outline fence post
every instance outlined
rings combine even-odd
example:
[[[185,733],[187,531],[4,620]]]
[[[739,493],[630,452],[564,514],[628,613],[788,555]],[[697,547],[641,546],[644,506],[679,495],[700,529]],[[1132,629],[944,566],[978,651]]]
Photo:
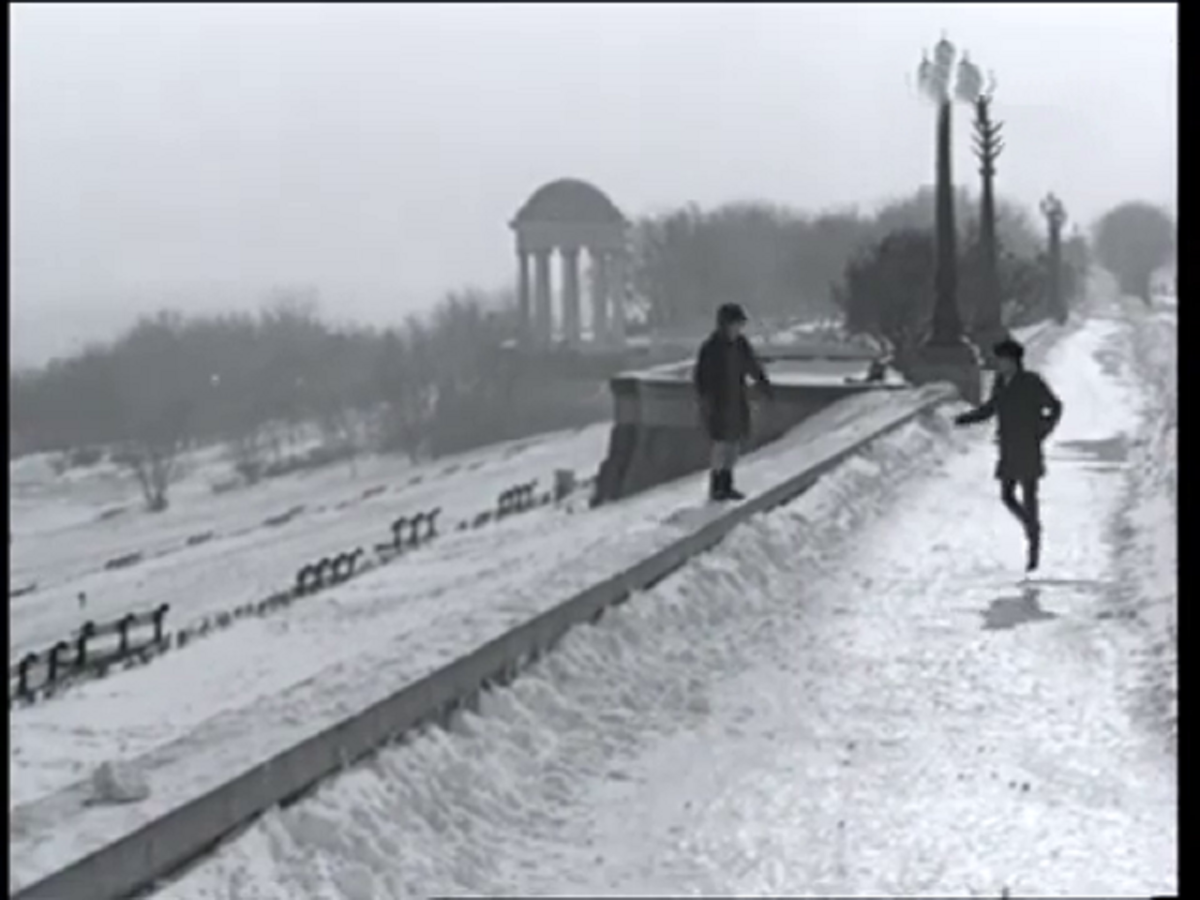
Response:
[[[29,682],[29,669],[38,661],[38,654],[34,653],[27,653],[20,661],[18,665],[18,683],[17,694],[23,697],[27,697],[30,693]]]
[[[161,644],[163,640],[163,629],[165,616],[169,610],[169,604],[164,603],[154,610],[153,615],[153,621],[155,633],[154,640],[154,644]]]
[[[118,624],[120,639],[118,653],[118,658],[123,658],[128,655],[129,649],[129,630],[136,620],[136,614],[130,613],[121,618]]]
[[[87,658],[87,642],[94,635],[95,629],[95,623],[89,620],[83,624],[77,638],[75,662],[75,668],[80,669],[86,666]]]
[[[437,520],[442,510],[440,507],[433,510],[429,513],[429,533],[428,537],[432,539],[436,537],[438,533],[437,526]]]
[[[398,550],[402,548],[403,544],[403,532],[408,523],[408,518],[404,516],[400,516],[393,522],[391,527],[393,535],[393,547]]]
[[[50,650],[47,681],[51,686],[58,680],[59,660],[60,653],[68,649],[70,645],[65,641],[59,641]]]

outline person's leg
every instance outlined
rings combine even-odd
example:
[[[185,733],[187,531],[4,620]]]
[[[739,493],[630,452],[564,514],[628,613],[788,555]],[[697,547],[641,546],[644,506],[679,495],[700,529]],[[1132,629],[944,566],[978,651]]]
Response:
[[[726,440],[714,441],[711,464],[712,474],[712,499],[729,499],[729,495],[732,485],[732,468],[736,461],[738,445],[736,441]]]
[[[1026,521],[1030,530],[1034,532],[1041,532],[1039,493],[1039,482],[1036,478],[1022,481],[1022,505],[1024,509]]]
[[[1031,571],[1035,570],[1040,566],[1041,534],[1040,509],[1038,490],[1039,484],[1038,479],[1029,479],[1022,482],[1022,497],[1025,513],[1028,544],[1028,556],[1027,569]]]
[[[730,441],[724,477],[724,492],[727,499],[740,500],[745,496],[734,487],[733,478],[733,472],[740,455],[740,443],[736,441]]]
[[[718,500],[723,498],[724,488],[724,478],[725,442],[713,439],[710,456],[709,491],[710,500]]]
[[[1023,526],[1027,527],[1027,519],[1025,509],[1016,497],[1017,481],[1013,479],[1001,479],[1000,484],[1002,501],[1012,514],[1017,517]]]

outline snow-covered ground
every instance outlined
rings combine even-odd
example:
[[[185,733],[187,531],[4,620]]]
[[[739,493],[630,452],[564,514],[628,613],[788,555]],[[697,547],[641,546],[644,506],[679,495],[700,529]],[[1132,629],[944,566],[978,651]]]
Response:
[[[943,416],[908,426],[842,467],[788,507],[757,519],[659,586],[590,627],[571,632],[557,651],[446,730],[428,729],[330,781],[308,799],[268,816],[159,893],[163,900],[330,900],[465,894],[796,894],[1099,895],[1176,893],[1176,767],[1140,714],[1139,682],[1146,629],[1123,615],[1130,607],[1119,521],[1128,509],[1128,440],[1145,428],[1139,413],[1145,394],[1117,361],[1129,347],[1130,326],[1100,315],[1066,337],[1042,369],[1065,401],[1066,414],[1052,444],[1043,504],[1047,539],[1043,573],[1026,584],[1017,583],[1023,552],[1018,528],[997,501],[990,428],[948,433]]]
[[[298,567],[327,555],[388,540],[390,524],[397,516],[443,507],[443,529],[492,507],[502,489],[535,478],[548,490],[556,468],[574,469],[579,477],[592,476],[606,453],[609,427],[602,425],[532,438],[416,466],[396,457],[373,457],[267,481],[251,489],[215,495],[206,484],[218,461],[204,458],[193,462],[193,475],[175,489],[173,508],[156,516],[137,511],[136,488],[111,467],[69,474],[66,480],[49,480],[33,459],[9,467],[15,483],[10,509],[14,541],[10,551],[12,587],[38,582],[37,592],[10,600],[10,657],[55,643],[89,618],[100,621],[170,602],[170,622],[179,627],[203,615],[264,597],[291,584]],[[104,561],[140,550],[147,560],[133,568],[105,571]],[[266,527],[263,521],[302,504],[306,511],[284,526]],[[116,504],[130,507],[128,513],[98,522],[99,513]],[[213,531],[210,542],[188,547],[187,537]],[[363,493],[381,486],[386,490],[364,500]],[[76,597],[86,591],[87,607],[81,610]]]
[[[441,506],[443,530],[494,505],[497,494],[513,484],[535,478],[548,488],[556,468],[574,468],[581,477],[595,471],[606,449],[609,427],[599,425],[495,447],[420,467],[382,458],[361,461],[355,481],[347,468],[279,479],[238,495],[198,496],[163,517],[161,529],[154,529],[156,517],[131,516],[117,540],[122,547],[141,546],[163,531],[191,532],[202,519],[209,527],[226,528],[225,536],[192,548],[177,549],[129,570],[91,572],[52,589],[10,601],[10,654],[50,643],[70,633],[85,618],[105,619],[170,601],[175,625],[289,587],[299,566],[325,555],[386,540],[395,516]],[[314,675],[338,657],[366,650],[348,630],[370,613],[353,599],[372,584],[388,584],[375,606],[400,603],[399,615],[408,617],[408,578],[421,579],[431,568],[441,576],[440,588],[466,565],[483,564],[494,543],[522,530],[522,523],[512,520],[461,539],[452,536],[374,576],[308,599],[281,617],[244,619],[229,629],[142,668],[114,673],[102,681],[85,682],[49,702],[11,710],[10,808],[85,777],[103,759],[134,755],[178,737],[223,710],[251,706],[254,701]],[[107,523],[54,536],[84,557],[103,539]],[[261,527],[261,519],[308,497],[309,512],[280,528]],[[363,490],[382,484],[390,490],[363,501]],[[88,608],[80,610],[74,596],[81,589],[89,590]],[[49,538],[44,536],[23,548],[32,556]],[[445,613],[427,599],[423,616]],[[274,656],[275,636],[291,643]],[[53,550],[39,563],[52,566]],[[424,621],[419,613],[405,624]],[[313,641],[296,640],[298,631]],[[260,526],[236,531],[247,523]]]
[[[152,665],[83,684],[53,702],[15,710],[10,717],[10,841],[14,878],[24,880],[212,787],[389,694],[602,579],[610,577],[678,538],[703,508],[701,477],[672,483],[621,503],[582,513],[547,508],[477,532],[452,533],[395,564],[293,605],[286,614],[244,623],[161,658]],[[741,475],[746,488],[762,490],[779,482],[812,459],[859,440],[863,433],[926,401],[928,390],[866,394],[815,416],[748,460]],[[153,787],[151,799],[132,808],[89,808],[85,779],[95,765],[106,760],[135,761]]]

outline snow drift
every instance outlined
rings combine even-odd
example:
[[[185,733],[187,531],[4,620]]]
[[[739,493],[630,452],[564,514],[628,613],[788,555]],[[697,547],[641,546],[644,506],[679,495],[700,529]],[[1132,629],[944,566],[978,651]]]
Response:
[[[830,550],[883,511],[906,478],[933,464],[964,438],[949,434],[944,412],[934,412],[898,430],[839,467],[793,503],[737,529],[725,542],[652,590],[606,615],[596,626],[573,630],[551,656],[532,667],[510,688],[483,695],[478,713],[462,713],[447,731],[430,727],[329,782],[302,803],[273,812],[158,895],[173,900],[212,898],[322,898],[422,897],[440,894],[496,895],[512,884],[515,870],[527,888],[549,855],[561,861],[546,870],[587,872],[596,862],[594,848],[581,844],[555,813],[587,784],[619,777],[620,765],[654,738],[691,728],[707,711],[708,685],[756,664],[766,643],[789,630],[782,626],[806,615],[804,597],[765,587],[793,579],[800,570],[819,582]],[[485,852],[491,834],[505,842],[502,858]],[[542,889],[559,892],[565,885],[545,882]]]
[[[1127,508],[1122,525],[1121,580],[1139,618],[1149,629],[1144,678],[1154,723],[1162,727],[1173,749],[1177,739],[1178,471],[1178,403],[1177,320],[1173,312],[1147,312],[1141,304],[1131,304],[1132,330],[1132,375],[1145,385],[1141,434],[1131,453]]]

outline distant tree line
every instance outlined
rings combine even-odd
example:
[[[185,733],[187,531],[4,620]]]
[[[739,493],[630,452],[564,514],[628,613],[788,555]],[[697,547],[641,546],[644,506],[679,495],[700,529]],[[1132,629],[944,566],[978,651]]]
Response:
[[[848,263],[895,231],[932,229],[934,222],[933,190],[922,190],[911,197],[889,203],[871,215],[850,211],[809,215],[782,207],[753,203],[732,204],[707,212],[693,206],[641,220],[634,225],[634,289],[649,327],[684,328],[708,324],[714,308],[732,299],[745,304],[756,315],[764,318],[837,315],[841,310],[833,287],[842,283]],[[998,230],[1003,245],[1017,258],[1034,258],[1043,242],[1027,214],[1016,204],[1001,200],[998,204]],[[957,194],[958,220],[965,241],[977,227],[977,203],[965,189]]]
[[[10,433],[13,452],[70,451],[92,458],[105,446],[137,476],[151,509],[163,509],[183,449],[202,444],[224,444],[237,471],[247,483],[279,470],[289,436],[315,424],[333,454],[369,446],[419,459],[596,419],[608,412],[595,379],[559,377],[550,360],[534,369],[508,346],[517,325],[510,294],[475,290],[448,294],[431,314],[385,329],[333,324],[321,318],[313,293],[280,294],[260,312],[186,317],[170,311],[144,318],[112,344],[96,345],[40,368],[10,373]],[[925,316],[929,251],[923,244],[933,222],[933,195],[924,191],[869,215],[853,212],[810,215],[763,204],[733,204],[708,212],[692,207],[638,221],[634,228],[634,299],[652,328],[709,326],[715,306],[732,299],[745,303],[757,318],[844,316],[850,329],[894,336]],[[1040,237],[1020,208],[1001,201],[999,231],[1008,262],[1008,293],[1035,313]],[[904,265],[901,278],[863,276],[864,261],[892,254],[899,245],[924,260],[923,268]],[[964,191],[958,198],[966,252],[970,256],[974,202]]]
[[[504,434],[499,397],[507,385],[500,344],[507,333],[505,298],[469,292],[449,295],[428,320],[411,320],[405,327],[385,329],[332,325],[319,316],[313,295],[280,298],[260,312],[186,317],[171,311],[145,317],[111,345],[97,345],[38,369],[10,372],[10,432],[17,452],[75,450],[79,461],[94,461],[96,455],[79,449],[105,446],[138,477],[150,509],[166,508],[168,487],[176,475],[181,451],[200,444],[224,443],[239,474],[252,483],[278,463],[289,438],[305,426],[318,426],[326,446],[352,451],[374,436],[378,445],[414,456],[437,451],[454,419],[466,418],[483,434],[489,427]]]

